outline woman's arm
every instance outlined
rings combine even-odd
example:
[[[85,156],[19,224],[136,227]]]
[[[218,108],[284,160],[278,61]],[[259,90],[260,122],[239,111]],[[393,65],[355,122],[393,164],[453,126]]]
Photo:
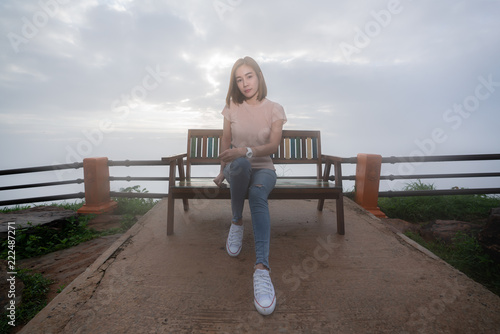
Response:
[[[219,157],[221,158],[221,171],[223,170],[226,164],[226,162],[229,162],[233,160],[226,161],[220,156],[223,156],[230,147],[231,145],[231,140],[232,136],[231,129],[231,123],[228,119],[224,118],[223,130],[223,134],[221,140],[221,144],[220,151],[221,153]]]
[[[253,152],[253,156],[255,157],[268,156],[276,152],[279,146],[282,136],[283,120],[278,120],[273,122],[271,126],[271,130],[269,143],[263,145],[252,147],[251,148]],[[246,147],[245,152],[246,154]]]
[[[283,120],[278,120],[272,123],[269,143],[263,145],[251,147],[254,157],[259,157],[269,155],[275,153],[280,143],[281,138],[282,134]],[[222,162],[221,166],[238,158],[246,156],[247,151],[246,147],[228,149],[230,146],[230,136],[229,138],[229,143],[225,148],[221,142],[221,149],[222,153],[219,156]],[[229,126],[228,124],[229,129],[228,133],[230,134],[230,123],[228,120]],[[224,140],[224,134],[223,136],[223,142]],[[225,125],[226,128],[226,122]]]
[[[230,121],[225,118],[224,117],[223,130],[223,134],[221,139],[220,150],[221,154],[228,150],[231,144],[231,140],[232,136],[231,131],[231,126]],[[213,180],[216,184],[216,185],[220,187],[225,178],[223,172],[225,166],[227,162],[221,159],[221,165],[219,175]]]

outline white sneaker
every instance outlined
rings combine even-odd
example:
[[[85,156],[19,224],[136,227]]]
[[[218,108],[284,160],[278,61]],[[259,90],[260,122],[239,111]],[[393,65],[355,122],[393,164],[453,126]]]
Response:
[[[276,298],[274,288],[270,278],[269,271],[266,270],[256,269],[253,276],[254,292],[254,304],[258,312],[263,315],[267,315],[271,314],[274,310],[276,305]]]
[[[244,227],[243,225],[237,225],[232,223],[230,229],[227,240],[226,245],[226,249],[229,255],[234,257],[238,255],[239,255],[240,252],[242,247],[242,241],[243,237]]]

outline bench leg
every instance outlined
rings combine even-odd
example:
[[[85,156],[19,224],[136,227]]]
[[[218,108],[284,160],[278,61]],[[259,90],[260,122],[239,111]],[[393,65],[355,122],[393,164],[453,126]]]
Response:
[[[168,198],[167,219],[167,236],[173,234],[174,226],[174,210],[175,210],[174,206],[174,202],[175,200],[172,195],[169,194]]]
[[[318,200],[317,209],[318,211],[322,211],[324,206],[324,201],[326,200],[322,199],[320,199]]]
[[[184,212],[185,210],[186,212],[189,211],[189,203],[187,198],[184,198],[183,201]]]
[[[336,204],[337,224],[337,233],[341,235],[345,235],[344,218],[344,214],[343,195],[341,194],[340,193],[339,198],[336,199]]]

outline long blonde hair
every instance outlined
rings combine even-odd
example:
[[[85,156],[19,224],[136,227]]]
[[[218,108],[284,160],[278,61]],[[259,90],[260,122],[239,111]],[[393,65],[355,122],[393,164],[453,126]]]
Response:
[[[238,87],[236,81],[236,71],[239,67],[243,65],[247,65],[251,67],[255,72],[258,78],[258,84],[259,82],[257,99],[260,101],[264,99],[267,95],[267,87],[261,70],[258,64],[253,58],[246,56],[246,57],[238,59],[233,66],[231,73],[229,86],[228,91],[226,98],[226,104],[228,108],[232,99],[233,103],[240,104],[245,100],[245,96],[241,92]]]

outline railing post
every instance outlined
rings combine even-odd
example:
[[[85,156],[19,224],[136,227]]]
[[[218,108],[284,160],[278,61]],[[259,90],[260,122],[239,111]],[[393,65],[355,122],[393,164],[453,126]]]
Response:
[[[98,214],[110,212],[117,208],[117,203],[110,199],[110,190],[109,175],[108,158],[104,157],[99,158],[86,158],[83,160],[84,176],[85,198],[85,204],[76,212],[83,214]]]
[[[382,218],[386,218],[386,215],[382,212],[378,206],[378,196],[382,158],[380,155],[368,154],[358,154],[357,157],[356,176],[355,185],[355,202],[357,203],[377,217]]]

